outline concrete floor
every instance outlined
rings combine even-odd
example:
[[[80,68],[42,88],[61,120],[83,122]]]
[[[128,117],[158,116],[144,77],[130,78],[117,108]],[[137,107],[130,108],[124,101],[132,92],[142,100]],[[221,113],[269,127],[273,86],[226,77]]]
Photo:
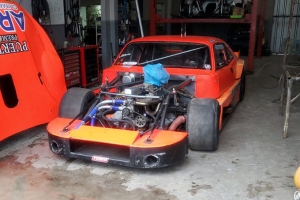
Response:
[[[45,125],[39,126],[20,133],[0,143],[0,200],[7,200],[97,200],[127,199],[136,200],[151,200],[155,199],[166,200],[186,200],[190,199],[209,200],[243,200],[247,199],[260,200],[280,200],[293,199],[293,195],[296,190],[293,181],[294,174],[300,163],[300,139],[299,128],[300,106],[298,102],[292,104],[288,138],[283,140],[282,135],[284,118],[278,114],[279,103],[272,103],[279,89],[267,89],[263,85],[258,72],[263,63],[272,62],[277,63],[282,61],[282,57],[273,56],[255,60],[255,74],[247,76],[246,96],[243,102],[238,105],[233,114],[221,133],[219,147],[216,152],[199,152],[191,151],[186,159],[180,164],[167,168],[152,170],[141,170],[99,163],[92,163],[80,160],[61,157],[54,154],[49,150]]]

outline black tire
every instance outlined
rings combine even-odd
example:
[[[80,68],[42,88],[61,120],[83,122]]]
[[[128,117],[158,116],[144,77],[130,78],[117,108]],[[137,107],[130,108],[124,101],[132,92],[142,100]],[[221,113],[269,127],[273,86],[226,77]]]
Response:
[[[95,99],[95,95],[91,90],[83,88],[79,88],[73,87],[75,88],[70,88],[64,95],[60,103],[59,112],[58,116],[64,118],[69,118],[73,119],[74,118],[81,112],[82,112],[85,108],[87,112],[87,106]],[[81,113],[83,114],[78,117],[78,119],[83,119],[84,114],[86,113]]]
[[[240,94],[239,97],[239,102],[243,101],[245,93],[246,83],[246,77],[244,69],[241,76]]]
[[[191,150],[196,150],[201,151],[199,150],[213,151],[218,148],[219,138],[219,111],[220,107],[218,101],[215,99],[206,98],[200,99],[195,98],[190,101],[188,108],[187,119],[187,126],[189,146]]]

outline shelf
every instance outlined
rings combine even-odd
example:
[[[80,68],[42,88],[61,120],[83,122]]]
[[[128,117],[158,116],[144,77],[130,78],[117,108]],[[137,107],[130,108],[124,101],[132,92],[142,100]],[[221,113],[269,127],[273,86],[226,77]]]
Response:
[[[101,25],[102,24],[98,25],[99,21],[101,24],[101,17],[97,17],[95,25],[96,37],[96,44],[98,47],[99,48],[101,42],[101,38],[102,34],[98,32],[101,32]],[[100,30],[97,29],[100,28]]]
[[[241,19],[222,18],[176,18],[168,19],[170,18],[158,19],[157,18],[156,23],[226,23],[243,24],[250,24],[251,22],[251,17],[250,15],[246,15],[246,17]]]
[[[118,12],[119,10],[118,17],[118,29],[119,29],[118,33],[119,41],[125,41],[125,43],[124,44],[119,42],[119,47],[122,47],[132,39],[140,36],[140,32],[137,13],[136,2],[133,0],[118,0]],[[144,7],[143,6],[143,0],[136,0],[140,2],[138,4],[140,8]],[[139,9],[142,10],[144,10],[143,9]]]
[[[257,33],[258,11],[258,0],[253,0],[252,5],[251,14],[246,14],[244,18],[240,19],[224,18],[170,18],[162,18],[156,14],[156,6],[157,0],[150,0],[150,35],[156,35],[156,24],[167,23],[213,23],[244,24],[250,24],[250,33],[248,57],[247,70],[251,74],[253,70],[254,54],[256,41]],[[260,0],[260,14],[258,34],[258,39],[257,52],[258,58],[261,54],[261,43],[263,35],[264,14],[266,6],[266,0]]]

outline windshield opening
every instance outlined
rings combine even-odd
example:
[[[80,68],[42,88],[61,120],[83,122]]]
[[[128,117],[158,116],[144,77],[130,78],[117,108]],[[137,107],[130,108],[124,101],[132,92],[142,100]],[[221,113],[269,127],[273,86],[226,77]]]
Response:
[[[205,69],[211,69],[211,62],[210,58],[209,49],[206,45],[201,44],[181,43],[151,42],[145,43],[134,43],[130,44],[124,49],[120,55],[116,60],[115,65],[139,65],[143,66],[149,64],[155,64],[160,63],[166,67],[196,68]]]

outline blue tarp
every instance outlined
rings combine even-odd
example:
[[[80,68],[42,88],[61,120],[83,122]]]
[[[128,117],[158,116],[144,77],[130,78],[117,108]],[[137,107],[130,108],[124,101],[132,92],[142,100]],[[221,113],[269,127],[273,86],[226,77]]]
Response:
[[[158,63],[159,64],[147,64],[147,65],[143,67],[144,75],[144,82],[148,84],[152,84],[157,86],[161,86],[166,84],[168,81],[170,77],[170,76],[166,70],[164,68],[162,64]]]

